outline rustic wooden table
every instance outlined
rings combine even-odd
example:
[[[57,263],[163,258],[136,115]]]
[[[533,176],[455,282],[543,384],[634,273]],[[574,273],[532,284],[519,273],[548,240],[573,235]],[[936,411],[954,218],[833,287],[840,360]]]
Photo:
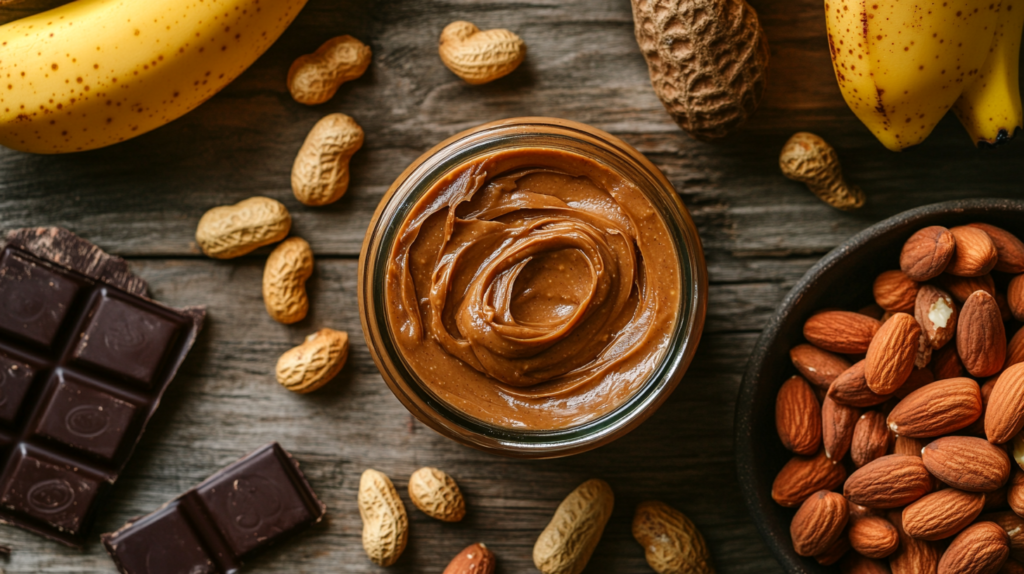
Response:
[[[882,148],[844,105],[831,71],[820,0],[754,1],[772,46],[769,89],[758,113],[743,131],[714,146],[693,141],[673,125],[650,88],[645,64],[635,44],[629,0],[312,0],[290,29],[250,70],[216,97],[182,119],[128,143],[93,152],[51,157],[0,151],[0,224],[5,228],[59,224],[130,260],[134,270],[150,282],[154,298],[174,306],[208,304],[207,325],[98,520],[93,541],[81,554],[16,529],[0,527],[0,541],[14,550],[4,567],[10,573],[111,573],[115,569],[98,542],[98,535],[153,509],[254,448],[275,439],[292,452],[329,509],[327,520],[250,563],[249,572],[320,573],[381,571],[362,554],[356,496],[359,475],[368,466],[388,473],[403,493],[408,475],[423,464],[441,467],[456,477],[467,496],[471,514],[462,523],[448,526],[411,511],[411,544],[392,572],[438,573],[463,546],[481,539],[497,552],[500,573],[532,572],[531,546],[563,496],[588,477],[603,477],[615,488],[615,513],[587,572],[630,573],[650,572],[629,528],[635,504],[653,497],[682,509],[703,529],[721,574],[781,571],[761,541],[738,494],[732,452],[733,406],[746,358],[764,322],[794,281],[822,254],[867,225],[910,207],[953,198],[1020,195],[1024,141],[996,151],[976,151],[951,115],[921,147],[897,155]],[[653,417],[630,435],[596,451],[562,460],[520,461],[488,456],[444,439],[412,418],[384,385],[363,343],[356,304],[356,259],[369,218],[384,191],[404,167],[439,140],[482,122],[523,115],[548,115],[589,123],[617,135],[641,150],[668,175],[696,220],[704,242],[711,283],[707,323],[697,358],[676,393]],[[317,257],[310,316],[295,326],[276,325],[265,313],[259,291],[265,250],[231,262],[201,257],[192,235],[205,209],[264,194],[284,202],[294,215],[294,233],[309,240]],[[324,114],[337,111],[352,115],[366,130],[366,144],[354,159],[351,189],[341,201],[324,208],[304,208],[288,188],[291,162],[307,131]],[[445,69],[437,56],[437,36],[455,18],[515,30],[529,45],[528,59],[514,74],[485,86],[468,87]],[[779,174],[777,155],[787,137],[799,130],[815,131],[837,147],[850,178],[866,190],[870,203],[855,214],[836,212]],[[322,107],[310,108],[292,102],[283,83],[291,59],[340,34],[352,34],[373,47],[371,69]],[[287,393],[273,379],[276,356],[322,325],[351,333],[352,354],[342,374],[326,388],[306,397]],[[0,9],[0,23],[58,4],[60,0],[29,0]]]

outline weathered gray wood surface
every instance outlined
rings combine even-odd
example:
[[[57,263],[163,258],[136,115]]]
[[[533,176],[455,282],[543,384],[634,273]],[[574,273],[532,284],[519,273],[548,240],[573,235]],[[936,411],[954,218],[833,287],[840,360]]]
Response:
[[[363,556],[355,494],[360,472],[370,466],[388,473],[403,491],[407,476],[422,464],[442,467],[458,479],[469,499],[470,515],[461,525],[442,525],[413,510],[410,547],[393,572],[438,573],[460,548],[480,539],[496,550],[500,573],[532,572],[531,545],[562,497],[587,477],[604,477],[617,492],[616,511],[587,572],[636,573],[650,572],[628,528],[634,506],[645,499],[659,498],[687,512],[703,530],[723,574],[780,572],[760,540],[737,493],[732,454],[732,408],[747,354],[776,303],[818,256],[855,232],[902,209],[946,199],[1020,194],[1024,141],[993,152],[975,151],[954,118],[947,118],[921,148],[896,155],[883,149],[845,107],[831,73],[820,0],[754,0],[773,48],[769,89],[761,109],[746,129],[718,145],[693,142],[672,124],[649,87],[645,65],[634,42],[628,0],[312,0],[293,26],[271,50],[223,93],[177,122],[121,146],[75,155],[44,158],[0,150],[0,227],[62,225],[129,259],[159,300],[175,305],[209,304],[208,324],[98,522],[97,535],[157,506],[265,441],[277,440],[294,453],[329,509],[328,521],[253,562],[248,571],[315,574],[380,571]],[[649,156],[675,184],[701,229],[712,283],[707,327],[697,359],[677,392],[659,412],[632,434],[595,452],[559,461],[507,461],[456,445],[413,420],[383,384],[362,342],[355,300],[355,259],[373,208],[394,177],[423,151],[457,131],[486,121],[522,115],[549,115],[587,122],[620,136]],[[200,258],[193,239],[195,224],[205,209],[260,194],[283,200],[293,212],[295,233],[308,239],[319,257],[312,285],[313,313],[291,328],[276,324],[264,312],[259,289],[263,255],[222,263]],[[288,186],[290,165],[306,132],[324,113],[349,113],[366,129],[366,145],[354,159],[351,189],[344,199],[326,208],[305,208],[295,201]],[[513,75],[483,87],[467,87],[445,69],[436,56],[436,39],[443,25],[457,18],[514,30],[529,44],[528,60]],[[870,204],[856,215],[836,212],[778,173],[777,153],[792,131],[814,130],[837,146],[850,178],[866,189]],[[283,85],[290,60],[345,32],[373,46],[374,62],[365,77],[346,85],[330,103],[311,109],[292,102]],[[310,396],[292,396],[274,382],[272,372],[278,354],[321,325],[348,330],[354,339],[349,363],[336,382]],[[1,528],[0,542],[14,547],[8,573],[114,572],[98,542],[81,555],[12,528]],[[60,2],[55,0],[30,0],[0,9],[0,23]]]

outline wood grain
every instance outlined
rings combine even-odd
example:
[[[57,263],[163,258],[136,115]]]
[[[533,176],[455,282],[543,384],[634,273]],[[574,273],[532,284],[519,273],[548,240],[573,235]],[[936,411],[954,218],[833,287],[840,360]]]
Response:
[[[633,34],[629,3],[621,0],[312,0],[283,38],[224,92],[180,120],[125,144],[70,156],[33,156],[0,149],[0,227],[62,225],[127,258],[157,299],[176,306],[209,304],[208,324],[100,518],[95,533],[112,530],[132,516],[146,513],[262,443],[277,440],[294,453],[329,509],[329,520],[254,561],[249,571],[290,573],[381,572],[363,556],[355,497],[359,474],[368,466],[387,472],[403,491],[408,475],[422,464],[442,467],[458,480],[468,498],[470,514],[460,525],[441,525],[411,508],[411,546],[392,572],[436,574],[459,549],[480,539],[495,550],[501,573],[532,572],[531,546],[563,496],[588,477],[604,477],[616,491],[617,507],[588,572],[637,574],[650,571],[628,529],[633,509],[644,499],[660,499],[686,512],[705,533],[721,574],[781,572],[757,534],[737,493],[731,441],[734,400],[747,355],[764,323],[790,286],[820,255],[871,223],[910,207],[952,198],[1019,195],[1024,142],[993,151],[976,151],[953,117],[946,118],[922,146],[899,154],[885,151],[844,105],[829,63],[820,0],[753,0],[772,46],[768,89],[760,110],[745,129],[719,144],[698,143],[679,131],[655,98]],[[452,443],[415,421],[385,387],[362,341],[355,301],[355,260],[373,209],[394,178],[413,160],[443,138],[483,122],[524,115],[548,115],[586,122],[620,136],[651,158],[677,187],[701,231],[712,283],[707,327],[698,356],[678,391],[660,411],[632,434],[596,452],[556,461],[515,461],[488,456]],[[294,233],[308,239],[319,259],[311,286],[312,314],[296,326],[277,325],[264,312],[259,289],[264,250],[230,263],[206,260],[194,243],[195,226],[204,210],[259,194],[282,200],[294,214]],[[290,165],[306,133],[319,118],[334,111],[352,115],[366,131],[366,143],[353,159],[351,189],[340,202],[324,208],[302,207],[289,192]],[[516,31],[529,45],[527,60],[516,72],[489,85],[468,87],[444,68],[437,56],[437,37],[444,25],[457,18]],[[788,137],[797,130],[814,131],[836,146],[850,180],[866,189],[869,205],[852,215],[835,211],[778,172],[778,152]],[[311,108],[292,102],[283,83],[291,60],[339,34],[352,34],[373,47],[374,61],[365,77],[345,85],[330,103]],[[289,394],[272,379],[276,356],[322,325],[347,330],[353,338],[350,362],[335,382],[308,397]],[[112,573],[114,567],[96,542],[81,555],[12,528],[1,528],[0,542],[15,549],[5,568],[12,573]],[[0,23],[60,4],[60,0],[28,0],[0,8]]]

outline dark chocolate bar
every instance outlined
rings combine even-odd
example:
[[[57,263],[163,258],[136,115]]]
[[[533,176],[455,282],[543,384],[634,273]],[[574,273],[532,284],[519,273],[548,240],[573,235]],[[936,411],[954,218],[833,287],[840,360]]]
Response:
[[[101,535],[107,550],[122,574],[234,574],[244,561],[260,550],[303,528],[320,521],[326,512],[326,506],[318,499],[291,456],[276,443],[271,443],[219,471],[197,486],[147,516],[131,521],[114,533]]]
[[[67,231],[51,228],[13,232],[0,253],[0,522],[17,526],[72,546],[82,546],[98,507],[118,477],[202,325],[202,309],[174,310],[145,299],[146,283],[129,273],[123,261],[108,255]]]

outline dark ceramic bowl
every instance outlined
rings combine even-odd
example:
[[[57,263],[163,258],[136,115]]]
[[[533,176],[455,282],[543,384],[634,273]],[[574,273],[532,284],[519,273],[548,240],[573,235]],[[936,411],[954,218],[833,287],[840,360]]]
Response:
[[[800,557],[793,550],[788,526],[795,511],[778,506],[771,497],[771,486],[776,475],[791,455],[783,447],[775,431],[774,408],[776,395],[785,378],[796,373],[789,359],[788,349],[802,342],[802,325],[815,310],[828,307],[856,309],[870,303],[873,279],[882,271],[898,268],[899,253],[905,240],[918,229],[931,225],[954,226],[976,221],[990,223],[1024,237],[1024,200],[981,199],[945,202],[912,209],[873,225],[831,251],[809,270],[786,296],[766,326],[751,355],[738,397],[735,421],[735,449],[740,487],[753,519],[766,543],[787,572],[805,574],[838,572],[838,567],[821,567],[814,560]]]

